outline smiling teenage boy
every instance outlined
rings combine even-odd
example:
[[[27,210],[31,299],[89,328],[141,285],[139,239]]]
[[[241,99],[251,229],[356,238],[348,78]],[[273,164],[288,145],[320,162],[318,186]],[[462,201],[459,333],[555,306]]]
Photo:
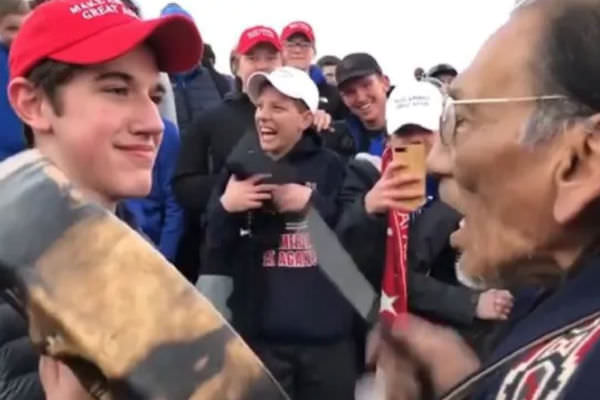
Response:
[[[197,63],[201,55],[202,42],[196,27],[189,19],[179,16],[143,21],[118,0],[99,0],[88,2],[55,0],[41,5],[26,20],[11,47],[10,62],[11,77],[8,94],[11,105],[30,130],[29,141],[35,143],[36,149],[58,167],[90,199],[116,213],[118,201],[125,198],[144,196],[151,190],[152,169],[164,129],[157,107],[165,90],[160,83],[159,71],[176,72],[188,69]],[[46,386],[47,399],[63,398],[60,387]],[[42,375],[46,375],[54,363],[42,363]],[[68,386],[73,383],[67,379],[64,384]],[[186,36],[186,41],[174,40]]]
[[[234,325],[254,349],[293,399],[351,399],[356,374],[352,333],[352,309],[318,268],[319,262],[308,228],[306,210],[311,204],[331,226],[337,218],[336,196],[343,177],[344,166],[338,156],[322,147],[319,135],[310,128],[318,105],[318,90],[306,73],[291,67],[281,67],[270,74],[257,73],[249,80],[248,93],[257,108],[255,118],[260,147],[246,155],[251,159],[258,153],[265,155],[274,164],[271,170],[275,175],[268,181],[258,168],[243,175],[227,169],[209,207],[207,234],[209,264],[222,266],[220,274],[233,276],[233,293],[229,301]]]

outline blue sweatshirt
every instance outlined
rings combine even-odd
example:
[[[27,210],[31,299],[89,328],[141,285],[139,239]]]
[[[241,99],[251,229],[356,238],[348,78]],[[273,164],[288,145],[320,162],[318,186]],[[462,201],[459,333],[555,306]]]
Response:
[[[184,221],[183,210],[176,201],[172,190],[171,181],[180,147],[180,141],[177,129],[173,123],[163,119],[165,126],[164,136],[153,171],[152,191],[146,198],[126,200],[126,207],[134,216],[141,229],[158,248],[161,253],[170,261],[174,261],[179,243],[184,227]]]
[[[0,162],[9,157],[25,149],[26,145],[24,136],[22,123],[13,110],[8,100],[7,89],[9,81],[8,48],[0,44],[0,126],[3,128],[0,132]]]

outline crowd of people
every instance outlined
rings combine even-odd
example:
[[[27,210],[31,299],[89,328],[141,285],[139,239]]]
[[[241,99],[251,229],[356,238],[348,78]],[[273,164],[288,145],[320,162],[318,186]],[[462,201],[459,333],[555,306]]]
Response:
[[[2,0],[0,7],[0,162],[33,147],[53,162],[92,199],[115,214],[154,245],[236,329],[293,400],[337,399],[412,400],[437,398],[454,389],[451,399],[593,399],[596,392],[595,368],[600,361],[600,300],[595,287],[598,235],[595,221],[600,193],[600,85],[595,47],[600,35],[600,0],[529,0],[518,2],[507,23],[491,36],[465,72],[441,63],[395,84],[372,55],[364,52],[316,58],[318,41],[308,21],[292,21],[280,33],[265,25],[243,27],[230,55],[231,75],[216,71],[214,51],[202,39],[189,12],[172,2],[156,20],[142,20],[136,4],[125,0]],[[27,321],[0,298],[0,398],[11,400],[81,400],[92,397],[62,361],[38,354],[27,336]],[[344,286],[348,279],[331,279],[330,269],[355,271],[378,296],[376,317],[361,315]],[[337,243],[316,243],[325,237],[310,223],[312,212],[325,224]],[[330,260],[350,260],[343,266]],[[415,148],[420,157],[407,157]]]

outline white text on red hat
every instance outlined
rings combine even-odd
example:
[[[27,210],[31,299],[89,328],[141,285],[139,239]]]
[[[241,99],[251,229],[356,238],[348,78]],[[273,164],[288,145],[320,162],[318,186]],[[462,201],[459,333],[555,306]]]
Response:
[[[276,36],[272,31],[266,28],[256,28],[258,29],[254,29],[247,33],[248,38],[254,38],[260,36],[267,36],[273,38],[277,37]]]
[[[94,18],[109,14],[113,14],[122,13],[133,17],[138,18],[136,14],[119,0],[88,0],[70,7],[70,12],[75,15],[81,15],[86,20],[90,20]]]

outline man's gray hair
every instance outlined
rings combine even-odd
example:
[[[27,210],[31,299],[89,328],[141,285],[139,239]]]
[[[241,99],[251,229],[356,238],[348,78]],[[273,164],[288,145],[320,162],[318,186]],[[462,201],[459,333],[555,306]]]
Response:
[[[565,98],[541,101],[538,104],[533,114],[527,123],[522,142],[528,145],[534,145],[550,141],[561,134],[574,123],[586,115],[590,115],[592,112],[589,108]]]
[[[562,95],[565,99],[540,100],[535,111],[527,125],[523,141],[532,144],[551,139],[563,132],[569,125],[600,112],[600,60],[598,48],[600,41],[600,0],[524,0],[517,3],[519,9],[533,4],[540,6],[540,12],[545,13],[543,31],[538,42],[532,50],[532,55],[530,71],[533,81],[535,96]]]

